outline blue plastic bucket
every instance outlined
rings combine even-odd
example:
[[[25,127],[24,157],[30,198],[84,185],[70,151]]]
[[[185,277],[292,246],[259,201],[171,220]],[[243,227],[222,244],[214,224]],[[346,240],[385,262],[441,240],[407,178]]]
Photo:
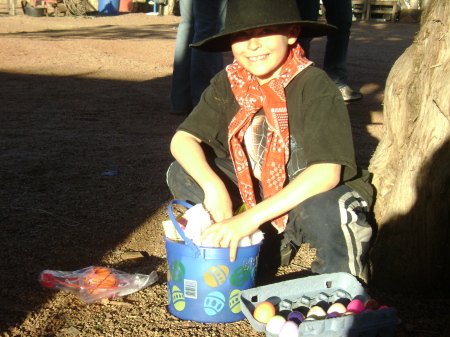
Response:
[[[98,3],[98,11],[100,14],[113,16],[114,15],[118,15],[119,9],[120,0],[99,0]]]
[[[212,248],[198,247],[187,238],[175,219],[172,210],[172,204],[179,204],[187,208],[193,207],[191,205],[182,201],[174,200],[169,203],[168,209],[170,218],[186,244],[173,242],[165,237],[168,265],[168,309],[171,314],[181,319],[205,323],[223,323],[239,321],[246,317],[241,310],[240,291],[254,287],[258,256],[261,243],[251,246],[238,248],[236,260],[231,263],[229,259],[229,248]]]

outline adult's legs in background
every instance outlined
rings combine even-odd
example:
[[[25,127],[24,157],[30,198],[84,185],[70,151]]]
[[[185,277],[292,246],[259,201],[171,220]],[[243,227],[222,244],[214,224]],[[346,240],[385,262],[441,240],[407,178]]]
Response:
[[[352,12],[352,4],[351,0],[322,0],[325,10],[325,16],[328,24],[334,25],[338,28],[337,32],[327,36],[327,43],[324,57],[323,68],[340,90],[345,101],[359,100],[363,97],[361,93],[350,88],[348,84],[347,58],[353,13]],[[317,21],[320,4],[320,0],[296,0],[299,10],[302,20]],[[306,39],[300,39],[301,46],[305,51],[306,57],[310,57],[310,43],[312,39]]]
[[[319,0],[296,0],[297,4],[300,14],[302,20],[311,21],[317,21],[319,16],[320,2]],[[309,58],[310,56],[310,44],[313,38],[301,38],[299,41],[302,47],[305,52],[306,57]]]
[[[171,91],[170,96],[171,108],[171,112],[175,114],[187,114],[193,109],[192,102],[190,84],[191,49],[189,46],[192,42],[194,35],[194,23],[195,23],[193,7],[194,0],[183,0],[179,2],[180,4],[180,11],[182,19],[179,25],[176,40]]]
[[[324,58],[324,69],[336,85],[341,88],[347,85],[348,78],[347,65],[347,56],[350,34],[352,23],[352,4],[351,0],[322,0],[326,10],[325,13],[327,23],[336,26],[338,29],[336,33],[328,35],[327,40],[326,50]]]
[[[223,57],[222,53],[210,53],[197,50],[190,48],[189,45],[207,38],[216,34],[222,30],[226,12],[226,0],[182,0],[180,3],[180,9],[182,20],[179,25],[176,42],[174,61],[174,68],[172,78],[172,86],[170,95],[171,107],[171,113],[176,114],[188,114],[198,102],[202,93],[209,84],[213,76],[223,68]]]
[[[197,105],[203,92],[210,83],[210,80],[224,67],[223,54],[214,52],[206,52],[196,49],[192,49],[191,53],[191,74],[193,74],[190,79],[192,100],[193,106]],[[218,33],[223,30],[227,5],[227,0],[194,0],[195,32],[192,43],[195,43],[203,40]]]

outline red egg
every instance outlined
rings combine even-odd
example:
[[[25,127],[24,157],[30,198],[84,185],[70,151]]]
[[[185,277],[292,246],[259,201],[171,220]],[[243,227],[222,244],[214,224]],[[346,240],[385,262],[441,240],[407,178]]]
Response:
[[[370,299],[366,302],[365,307],[367,309],[378,310],[380,306],[380,305],[377,300],[373,299]]]

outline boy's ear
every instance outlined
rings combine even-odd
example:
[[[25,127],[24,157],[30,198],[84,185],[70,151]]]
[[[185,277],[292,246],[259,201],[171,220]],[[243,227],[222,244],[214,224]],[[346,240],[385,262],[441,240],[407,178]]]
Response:
[[[290,45],[294,44],[297,40],[299,34],[301,30],[301,29],[300,25],[292,25],[289,30],[288,44]]]

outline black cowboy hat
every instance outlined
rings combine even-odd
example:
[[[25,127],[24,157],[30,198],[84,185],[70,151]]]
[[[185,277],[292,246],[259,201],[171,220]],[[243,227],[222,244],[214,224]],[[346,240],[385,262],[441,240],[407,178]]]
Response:
[[[212,52],[223,52],[231,50],[231,34],[242,31],[258,28],[277,25],[282,25],[297,24],[302,27],[298,38],[312,38],[327,35],[331,33],[336,32],[337,28],[331,25],[310,21],[303,21],[300,17],[298,8],[295,0],[228,0],[227,11],[224,30],[213,36],[197,43],[191,44],[190,46],[200,50]]]

